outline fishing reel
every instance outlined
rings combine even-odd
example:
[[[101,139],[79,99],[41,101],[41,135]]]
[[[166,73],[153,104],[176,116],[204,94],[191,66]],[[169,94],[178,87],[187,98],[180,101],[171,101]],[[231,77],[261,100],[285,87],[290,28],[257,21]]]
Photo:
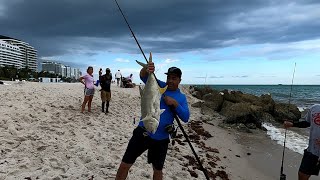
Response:
[[[280,180],[286,180],[286,175],[285,174],[281,174],[280,176]]]
[[[166,132],[169,133],[169,134],[171,138],[175,138],[177,134],[177,126],[176,128],[174,124],[169,124],[171,125],[167,125],[165,128]]]

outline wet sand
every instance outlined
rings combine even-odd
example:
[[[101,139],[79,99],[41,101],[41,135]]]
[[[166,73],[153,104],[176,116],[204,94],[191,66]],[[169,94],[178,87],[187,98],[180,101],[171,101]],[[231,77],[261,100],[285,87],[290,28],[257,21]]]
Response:
[[[259,132],[255,132],[252,134],[237,133],[238,141],[242,146],[245,153],[250,153],[251,155],[245,157],[249,163],[250,167],[254,168],[257,171],[263,174],[268,176],[272,179],[280,179],[281,160],[282,160],[283,147],[270,139],[264,132],[260,131]],[[287,180],[291,180],[298,179],[297,175],[300,164],[302,157],[302,155],[286,148],[285,151],[284,162],[284,166],[283,172],[286,176]],[[309,180],[314,180],[319,179],[319,176],[312,176]]]

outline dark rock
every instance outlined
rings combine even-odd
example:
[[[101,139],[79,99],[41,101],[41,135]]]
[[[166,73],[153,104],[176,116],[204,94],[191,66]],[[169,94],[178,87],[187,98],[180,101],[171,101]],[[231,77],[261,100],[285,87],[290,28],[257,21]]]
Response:
[[[224,90],[222,91],[224,95],[223,94],[224,100],[226,100],[234,103],[238,103],[242,102],[241,98],[241,94],[244,94],[240,91],[231,91],[229,92],[228,90]]]
[[[223,96],[217,91],[214,91],[214,92],[207,94],[203,95],[203,97],[202,97],[205,102],[204,103],[206,106],[216,111],[220,111],[224,100]]]
[[[252,123],[256,123],[262,113],[262,108],[258,106],[253,105],[249,103],[234,103],[236,104],[232,104],[229,108],[228,106],[223,108],[220,113],[226,117],[225,121],[228,123],[245,123],[243,124]]]
[[[275,122],[275,119],[274,118],[271,114],[267,113],[262,113],[261,120],[263,122],[267,122],[272,123],[270,122]]]
[[[206,94],[212,93],[213,92],[217,92],[217,91],[207,86],[203,86],[199,87],[198,86],[194,86],[192,90],[192,92],[190,92],[193,96],[199,99],[203,99],[202,96]]]
[[[225,100],[222,105],[222,107],[221,112],[223,109],[227,109],[230,108],[234,103],[235,105],[235,103]]]
[[[260,96],[260,97],[249,94],[245,94],[240,91],[232,91],[224,90],[219,92],[206,86],[202,87],[192,87],[192,90],[193,94],[203,100],[204,102],[199,102],[192,105],[194,107],[200,107],[202,116],[200,120],[208,122],[217,117],[217,112],[221,114],[223,118],[218,118],[223,120],[224,123],[231,124],[237,124],[234,126],[224,125],[224,127],[229,128],[235,127],[241,131],[247,132],[251,132],[250,128],[251,129],[259,128],[265,131],[266,129],[262,126],[262,122],[268,122],[273,123],[277,121],[282,123],[284,119],[293,120],[294,122],[298,121],[301,117],[301,113],[298,108],[294,105],[290,105],[282,103],[275,103],[270,94],[265,94]]]
[[[255,124],[253,123],[249,123],[245,125],[250,129],[256,129],[257,128]]]
[[[198,99],[202,99],[202,95],[200,91],[194,91],[194,92],[190,94]]]
[[[271,95],[267,94],[263,94],[265,95],[261,95],[260,98],[260,99],[262,103],[263,111],[265,112],[272,113],[274,112],[275,104],[274,100],[272,99]]]
[[[201,111],[200,109],[201,114],[206,115],[207,115],[211,116],[216,113],[213,109],[210,108],[203,104],[201,106]]]
[[[242,123],[241,123],[237,125],[236,128],[238,131],[248,133],[252,133],[252,132],[247,126]]]
[[[208,122],[214,120],[214,117],[206,115],[202,115],[200,118],[200,120],[204,122]]]
[[[276,121],[280,122],[282,123],[284,119],[293,120],[291,121],[298,122],[301,117],[301,113],[298,108],[294,105],[290,104],[291,105],[284,103],[279,103],[275,105],[275,110],[273,115]]]
[[[200,108],[203,103],[204,102],[198,101],[200,102],[193,103],[191,106],[196,108]]]

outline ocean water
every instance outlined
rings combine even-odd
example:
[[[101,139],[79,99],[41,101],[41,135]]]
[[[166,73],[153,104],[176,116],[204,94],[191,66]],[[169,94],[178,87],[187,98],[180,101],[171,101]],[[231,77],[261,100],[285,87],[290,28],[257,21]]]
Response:
[[[320,85],[264,85],[206,85],[212,88],[218,90],[222,90],[226,89],[231,90],[238,91],[259,96],[263,94],[271,94],[272,98],[277,102],[289,103],[289,98],[291,104],[295,104],[301,111],[308,108],[314,104],[320,104]],[[286,148],[299,153],[303,155],[303,150],[307,148],[308,144],[309,134],[309,128],[298,131],[294,131],[293,129],[287,129],[286,144]],[[280,127],[280,128],[268,123],[264,123],[263,126],[267,129],[267,133],[271,140],[276,141],[280,145],[284,146],[285,133],[285,129]],[[291,96],[289,95],[291,91]]]

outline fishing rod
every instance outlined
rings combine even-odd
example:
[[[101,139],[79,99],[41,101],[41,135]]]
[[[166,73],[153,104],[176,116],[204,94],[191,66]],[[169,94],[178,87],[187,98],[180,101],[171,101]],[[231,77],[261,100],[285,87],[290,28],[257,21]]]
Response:
[[[285,155],[286,139],[287,132],[287,128],[285,128],[285,135],[283,148],[282,157],[281,167],[280,174],[280,180],[286,180],[286,176],[283,172],[284,154]],[[290,110],[290,107],[292,94],[293,84],[294,78],[296,67],[296,62],[295,64],[293,74],[291,85],[289,97],[288,112],[289,114]]]
[[[208,174],[206,170],[203,166],[200,160],[200,159],[196,153],[188,137],[188,136],[183,128],[181,123],[176,113],[175,112],[174,107],[172,106],[170,106],[171,109],[174,113],[174,117],[178,124],[178,125],[187,141],[197,161],[200,167],[200,170],[203,171],[204,174],[207,180],[209,180],[209,178]]]
[[[207,172],[202,165],[202,164],[199,157],[197,155],[188,137],[188,136],[184,130],[181,123],[172,106],[170,106],[171,109],[174,113],[174,117],[177,122],[179,127],[183,133],[191,149],[194,154],[199,165],[205,176],[207,180],[209,180],[209,176],[208,176]],[[118,0],[115,0],[116,4],[117,4],[118,8],[122,15],[128,27],[138,46],[146,61],[148,64],[148,61],[137,39],[128,22],[117,1]],[[153,73],[156,79],[157,80],[155,74]],[[159,85],[159,82],[157,81],[158,82]]]
[[[118,8],[120,11],[129,29],[136,42],[138,46],[146,61],[148,62],[148,61],[139,43],[136,37],[129,24],[120,7],[117,1],[118,0],[115,0],[116,4],[117,4]]]
[[[116,4],[117,4],[118,8],[122,15],[129,29],[137,44],[143,56],[147,63],[148,63],[148,61],[138,41],[135,35],[128,22],[125,16],[124,15],[124,14],[121,9],[119,4],[118,4],[117,0],[115,0]],[[156,79],[156,75],[153,73],[152,73],[157,81],[158,85],[160,86],[157,77]]]

